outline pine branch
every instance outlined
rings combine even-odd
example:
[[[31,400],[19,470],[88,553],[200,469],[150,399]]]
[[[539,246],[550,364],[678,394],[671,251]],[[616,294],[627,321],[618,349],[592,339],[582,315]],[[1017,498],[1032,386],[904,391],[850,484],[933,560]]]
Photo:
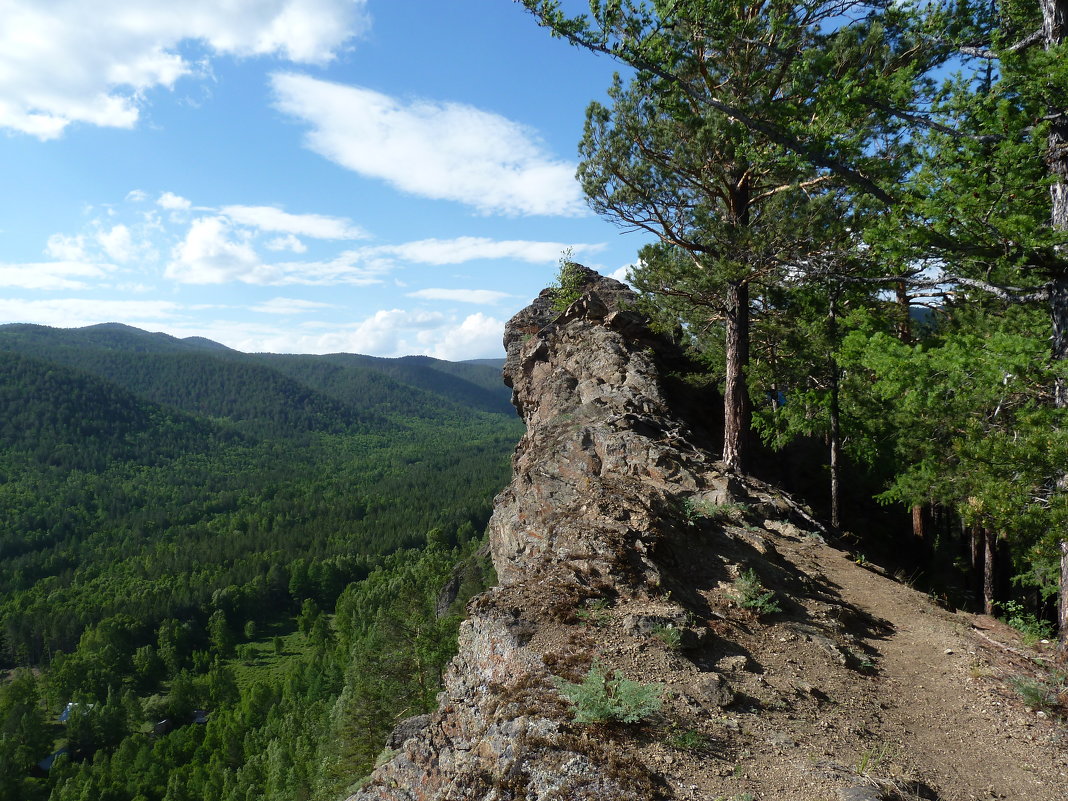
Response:
[[[1044,30],[1039,28],[1015,43],[999,51],[981,46],[961,46],[957,49],[962,54],[989,60],[997,60],[1005,53],[1014,53],[1040,41],[1044,38]]]
[[[863,277],[840,275],[839,279],[849,283],[904,283],[912,289],[921,289],[939,290],[944,294],[953,294],[945,289],[947,285],[956,284],[986,292],[1008,303],[1019,304],[1046,302],[1050,298],[1051,284],[1045,284],[1039,287],[1023,288],[997,285],[987,281],[949,274],[943,274],[933,278],[920,278],[915,275],[906,274],[893,276]]]
[[[897,199],[862,172],[816,147],[806,144],[779,126],[752,116],[743,109],[715,97],[697,92],[684,78],[641,55],[636,46],[622,44],[610,47],[605,36],[595,37],[588,27],[554,21],[542,10],[525,3],[538,22],[574,45],[609,57],[626,65],[648,73],[678,88],[699,108],[710,108],[741,124],[753,132],[761,134],[769,141],[803,157],[814,166],[828,170],[856,188],[887,205],[896,205]]]

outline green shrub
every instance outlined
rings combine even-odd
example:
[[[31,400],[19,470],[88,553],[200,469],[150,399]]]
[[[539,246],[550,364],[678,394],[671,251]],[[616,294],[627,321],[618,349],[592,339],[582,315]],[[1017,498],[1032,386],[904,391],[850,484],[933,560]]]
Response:
[[[1068,674],[1053,671],[1044,679],[1034,679],[1027,677],[1015,677],[1008,681],[1029,707],[1051,713],[1058,717],[1068,717],[1068,706],[1065,702],[1068,698]]]
[[[1029,646],[1033,645],[1043,639],[1053,639],[1056,633],[1054,625],[1048,621],[1039,619],[1033,614],[1027,611],[1022,604],[1012,600],[1003,602],[998,602],[997,605],[1003,613],[1000,619],[1019,632],[1024,643]]]
[[[583,625],[589,626],[602,627],[609,624],[611,617],[607,610],[609,605],[607,600],[603,599],[592,599],[586,601],[585,607],[575,611],[575,616],[580,620]]]
[[[556,311],[563,312],[583,294],[585,273],[581,270],[579,265],[571,260],[571,252],[569,248],[564,253],[559,262],[559,269],[555,283],[550,288],[552,292],[552,306]]]
[[[643,684],[606,672],[600,664],[594,662],[581,683],[572,683],[558,678],[556,685],[561,693],[574,707],[574,722],[582,724],[591,724],[616,722],[632,724],[645,721],[660,710],[662,686],[658,684]]]
[[[702,519],[709,519],[724,522],[736,522],[743,519],[752,509],[750,504],[739,502],[714,503],[707,500],[699,500],[690,497],[683,500],[683,513],[686,520],[691,525]]]
[[[774,591],[765,589],[754,569],[750,568],[739,575],[733,584],[734,594],[735,599],[741,607],[753,610],[760,614],[769,614],[781,612],[782,608],[775,599]]]
[[[682,646],[682,633],[680,629],[671,625],[659,625],[653,629],[652,636],[663,642],[666,646],[672,650],[679,650]]]
[[[690,729],[673,731],[667,738],[667,745],[675,749],[685,751],[698,752],[707,750],[711,744],[711,738],[701,732]]]

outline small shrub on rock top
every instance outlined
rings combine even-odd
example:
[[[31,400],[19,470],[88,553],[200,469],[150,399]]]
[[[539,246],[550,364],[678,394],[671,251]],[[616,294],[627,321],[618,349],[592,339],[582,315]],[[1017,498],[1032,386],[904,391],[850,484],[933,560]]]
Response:
[[[550,287],[552,291],[552,308],[559,312],[563,312],[583,294],[585,274],[578,264],[571,260],[571,248],[565,250],[560,260],[556,282]]]
[[[559,691],[573,706],[574,721],[581,724],[616,723],[634,724],[648,719],[661,709],[662,686],[658,684],[642,684],[608,672],[596,662],[589,670],[581,683],[572,683],[558,678],[555,683]]]

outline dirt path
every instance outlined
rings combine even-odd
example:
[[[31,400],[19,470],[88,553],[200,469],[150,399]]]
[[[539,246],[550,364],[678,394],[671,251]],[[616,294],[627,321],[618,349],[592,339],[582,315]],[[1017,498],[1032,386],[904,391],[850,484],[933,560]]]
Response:
[[[1068,801],[1068,747],[1063,730],[1026,708],[1004,688],[1004,664],[999,665],[999,653],[973,632],[974,616],[950,613],[938,607],[927,596],[865,569],[834,548],[811,544],[801,546],[796,555],[811,559],[847,603],[889,624],[887,636],[866,641],[874,650],[878,677],[872,684],[878,697],[864,722],[876,740],[883,738],[920,781],[936,789],[945,801],[970,801],[974,799],[1011,799],[1041,801]]]

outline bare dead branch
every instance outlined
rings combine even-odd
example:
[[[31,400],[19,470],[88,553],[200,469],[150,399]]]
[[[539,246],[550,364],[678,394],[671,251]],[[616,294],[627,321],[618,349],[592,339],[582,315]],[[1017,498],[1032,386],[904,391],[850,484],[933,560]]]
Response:
[[[915,274],[907,275],[870,277],[850,276],[837,276],[843,281],[849,283],[904,283],[911,289],[926,289],[937,290],[945,294],[952,294],[946,289],[947,285],[955,284],[986,292],[1006,302],[1017,304],[1045,302],[1049,300],[1052,285],[1048,283],[1038,287],[1025,288],[1001,286],[982,280],[949,274],[942,274],[933,278],[922,278]]]
[[[1004,53],[1014,53],[1040,41],[1044,38],[1044,30],[1039,28],[1015,43],[1004,49],[1000,53],[987,47],[979,46],[962,46],[957,49],[962,54],[989,60],[996,60]]]

